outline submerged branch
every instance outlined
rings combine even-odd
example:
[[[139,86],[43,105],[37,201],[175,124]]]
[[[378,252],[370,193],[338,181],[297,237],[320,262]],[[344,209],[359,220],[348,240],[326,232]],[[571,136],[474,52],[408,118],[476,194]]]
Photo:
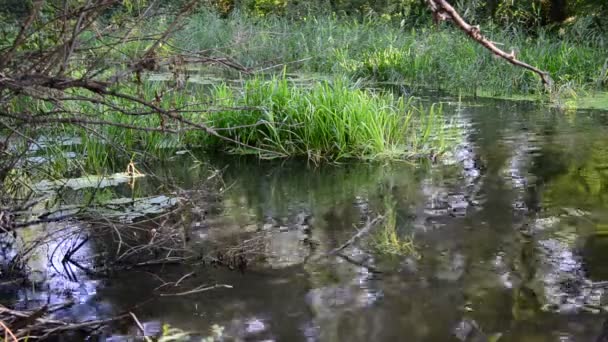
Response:
[[[335,255],[350,263],[354,265],[355,266],[360,267],[365,269],[369,272],[375,274],[381,274],[385,272],[380,271],[375,267],[372,265],[366,264],[365,262],[357,260],[356,259],[345,254],[340,252],[339,252]]]
[[[204,292],[218,288],[226,288],[230,289],[234,287],[233,286],[225,284],[217,284],[210,286],[206,286],[204,285],[188,291],[177,293],[164,293],[160,294],[161,297],[170,296],[183,296],[197,293]]]
[[[482,34],[479,26],[473,26],[466,22],[452,6],[445,0],[427,0],[428,3],[434,16],[438,20],[452,20],[456,26],[463,31],[474,40],[494,54],[504,59],[513,65],[521,67],[531,71],[539,75],[543,83],[547,88],[551,89],[553,83],[549,73],[517,59],[514,51],[507,53],[499,48]]]
[[[338,254],[339,253],[354,243],[362,237],[370,233],[373,228],[381,221],[385,218],[381,214],[372,220],[367,222],[365,226],[361,229],[353,236],[350,239],[340,246],[327,253],[329,256]]]

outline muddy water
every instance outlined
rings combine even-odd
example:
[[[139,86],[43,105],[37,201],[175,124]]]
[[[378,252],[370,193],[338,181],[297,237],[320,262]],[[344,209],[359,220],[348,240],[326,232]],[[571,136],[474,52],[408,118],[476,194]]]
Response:
[[[240,241],[257,237],[255,246],[265,257],[242,272],[206,266],[195,267],[165,266],[160,272],[148,270],[127,271],[105,278],[90,277],[77,269],[68,277],[65,271],[48,271],[46,287],[13,289],[3,293],[3,302],[18,307],[36,306],[45,301],[58,301],[69,295],[79,302],[65,315],[82,319],[104,317],[132,309],[152,335],[165,324],[207,337],[215,324],[226,340],[339,341],[595,341],[602,333],[602,325],[608,315],[608,113],[596,111],[555,111],[529,103],[483,100],[456,103],[444,99],[444,109],[466,133],[455,152],[440,164],[415,167],[408,164],[347,164],[315,167],[302,162],[262,162],[245,159],[203,159],[203,164],[195,164],[186,156],[157,169],[186,189],[196,187],[207,176],[198,170],[209,164],[224,170],[225,193],[217,204],[201,203],[189,229],[193,248],[207,249],[207,242]],[[348,258],[324,256],[350,238],[367,219],[390,208],[395,213],[398,234],[412,238],[417,252],[409,255],[389,255],[363,244],[350,246],[343,252]],[[165,282],[174,282],[191,273],[183,282],[191,288],[206,284],[226,284],[233,286],[196,294],[157,297],[158,287]],[[106,333],[113,340],[125,340],[139,330],[127,322]],[[158,185],[142,178],[138,195],[160,195]],[[93,241],[79,253],[98,253]],[[130,188],[118,186],[128,198]]]

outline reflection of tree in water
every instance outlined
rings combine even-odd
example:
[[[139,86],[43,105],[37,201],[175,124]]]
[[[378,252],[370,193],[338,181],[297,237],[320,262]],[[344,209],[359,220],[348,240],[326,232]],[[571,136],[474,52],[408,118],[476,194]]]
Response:
[[[520,278],[520,285],[514,289],[513,313],[515,321],[534,322],[548,319],[549,312],[580,312],[596,306],[596,298],[602,291],[590,284],[587,262],[598,256],[588,250],[603,244],[601,240],[596,240],[588,228],[603,220],[601,212],[605,205],[606,187],[608,183],[608,174],[605,170],[608,163],[608,150],[601,142],[606,133],[596,129],[583,130],[574,123],[575,127],[557,129],[551,125],[544,127],[538,149],[534,150],[529,169],[529,183],[526,189],[526,204],[528,208],[528,224],[523,227],[518,235],[517,254],[513,266]],[[578,254],[582,246],[582,257]]]
[[[568,161],[562,150],[550,145],[545,145],[541,150],[532,160],[529,172],[535,176],[535,181],[527,187],[526,204],[529,209],[534,212],[538,212],[542,207],[542,199],[545,185],[549,183],[556,178],[567,172],[568,165]]]
[[[535,243],[530,237],[520,233],[519,240],[519,248],[514,261],[514,267],[516,272],[520,278],[520,286],[514,287],[513,296],[513,303],[512,312],[513,318],[517,321],[532,321],[540,311],[541,305],[534,287],[533,283],[535,279],[537,263],[536,260],[537,257]]]
[[[597,141],[589,145],[587,149],[581,148],[576,151],[577,158],[569,158],[572,162],[567,166],[564,173],[556,177],[550,184],[544,194],[544,201],[554,206],[575,206],[580,208],[595,209],[605,207],[608,199],[608,147],[601,141]]]

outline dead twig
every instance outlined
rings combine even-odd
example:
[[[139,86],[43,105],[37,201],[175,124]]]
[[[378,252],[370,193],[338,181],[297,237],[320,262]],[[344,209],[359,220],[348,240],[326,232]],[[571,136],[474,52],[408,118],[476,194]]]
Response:
[[[2,326],[5,332],[4,341],[9,341],[8,336],[10,336],[11,337],[13,342],[18,342],[18,339],[11,330],[8,326],[6,326],[0,319],[0,326]]]
[[[178,287],[180,283],[187,278],[195,274],[193,273],[195,272],[191,272],[187,274],[186,274],[180,278],[180,279],[175,282],[174,286]]]
[[[149,337],[145,336],[145,330],[143,326],[140,322],[136,316],[133,312],[129,312],[129,313],[140,330],[144,338],[147,342],[150,342],[151,340]]]
[[[335,254],[335,255],[352,264],[358,267],[364,268],[365,269],[369,272],[375,274],[382,274],[383,272],[378,270],[373,266],[365,263],[361,261],[355,259],[343,253],[339,252]]]
[[[128,314],[124,314],[119,316],[107,319],[99,320],[94,320],[73,324],[67,324],[57,327],[50,329],[45,330],[43,335],[38,339],[42,340],[48,338],[48,337],[62,332],[80,330],[84,329],[88,330],[92,329],[96,329],[107,324],[123,319],[129,316]]]

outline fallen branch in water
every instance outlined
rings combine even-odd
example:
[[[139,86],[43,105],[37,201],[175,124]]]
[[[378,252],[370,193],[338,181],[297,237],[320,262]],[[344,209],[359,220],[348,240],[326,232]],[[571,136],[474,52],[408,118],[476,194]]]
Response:
[[[335,254],[335,255],[352,264],[358,267],[364,268],[365,269],[369,272],[375,274],[381,274],[385,272],[380,271],[375,267],[371,265],[369,265],[362,261],[357,260],[343,253],[339,252]]]
[[[13,342],[18,342],[18,339],[10,329],[1,321],[0,322],[0,326],[4,329],[5,333],[4,337],[4,341],[8,342],[9,341],[8,337],[10,336],[11,337]]]
[[[327,253],[328,256],[336,255],[340,252],[354,243],[358,240],[365,235],[369,234],[373,228],[377,225],[377,223],[383,220],[384,216],[380,215],[370,221],[368,218],[366,225],[361,229],[353,236],[350,239],[340,246]]]
[[[87,321],[79,323],[71,324],[67,324],[50,329],[44,330],[44,335],[37,338],[41,340],[48,338],[53,335],[63,333],[69,331],[91,331],[96,330],[107,324],[123,319],[130,316],[128,314],[124,314],[119,316],[101,320],[95,320]],[[35,339],[35,336],[28,336],[29,339]]]
[[[133,319],[136,324],[138,328],[141,332],[144,337],[144,339],[146,342],[150,342],[152,341],[149,337],[145,335],[146,333],[145,329],[144,327],[136,316],[133,312],[129,312],[129,313]]]
[[[496,47],[495,43],[491,41],[481,34],[480,26],[473,26],[467,23],[451,5],[445,0],[427,0],[433,14],[433,16],[439,20],[449,20],[453,21],[455,25],[463,31],[469,36],[494,54],[506,60],[513,65],[521,67],[531,71],[539,75],[544,85],[550,89],[553,83],[549,73],[541,70],[535,67],[517,59],[515,55],[515,50],[508,53]]]
[[[11,286],[19,284],[23,284],[26,282],[26,278],[24,277],[20,277],[18,278],[0,282],[0,288],[6,286]]]

